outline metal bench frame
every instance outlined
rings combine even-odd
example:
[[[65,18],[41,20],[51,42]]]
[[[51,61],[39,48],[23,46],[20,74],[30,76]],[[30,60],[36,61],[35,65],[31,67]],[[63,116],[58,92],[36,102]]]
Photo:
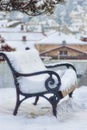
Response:
[[[0,51],[0,56],[4,58],[7,62],[10,68],[13,75],[15,87],[16,87],[16,103],[15,108],[13,114],[14,115],[16,115],[18,111],[18,109],[21,103],[25,100],[31,97],[36,97],[35,100],[34,105],[36,105],[39,99],[39,97],[43,97],[44,98],[51,104],[52,108],[53,115],[57,117],[57,105],[61,98],[62,100],[63,96],[61,92],[62,91],[59,91],[60,86],[61,88],[61,79],[59,75],[54,71],[47,69],[49,70],[43,71],[32,73],[25,74],[17,72],[13,67],[10,61],[5,53],[1,52]],[[47,74],[45,73],[49,74],[49,78],[45,81],[45,86],[47,91],[35,93],[29,94],[24,93],[20,91],[19,84],[17,80],[18,77],[22,76],[26,77],[31,76],[40,75]],[[66,66],[68,68],[70,67],[76,71],[75,67],[71,64],[67,63],[63,63],[61,64],[57,64],[52,66],[50,65],[51,66],[46,66],[46,67],[51,69],[59,66]],[[52,89],[52,88],[49,87],[49,84],[52,84],[53,85],[55,81],[54,81],[52,77],[54,74],[57,77],[58,83],[56,87]],[[73,91],[68,94],[70,98],[71,96],[72,98],[72,93]],[[21,94],[23,96],[25,97],[22,99],[20,99]],[[50,98],[49,96],[48,98],[47,94],[51,94]]]

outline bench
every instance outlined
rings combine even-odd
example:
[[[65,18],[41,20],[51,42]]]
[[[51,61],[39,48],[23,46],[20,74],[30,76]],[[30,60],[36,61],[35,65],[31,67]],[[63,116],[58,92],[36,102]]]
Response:
[[[43,97],[44,98],[50,103],[52,107],[52,111],[54,116],[57,116],[57,105],[59,101],[67,95],[69,95],[69,97],[72,97],[72,94],[74,90],[77,86],[77,76],[75,67],[72,64],[68,63],[59,63],[45,66],[41,59],[37,50],[35,49],[31,49],[27,50],[10,52],[0,52],[0,56],[2,56],[8,64],[10,68],[13,75],[14,82],[16,89],[16,103],[13,115],[16,115],[18,111],[18,109],[21,103],[25,100],[31,97],[36,97],[35,100],[34,105],[36,105],[39,99],[39,97]],[[66,68],[62,70],[58,69],[59,66],[63,67],[65,66]],[[24,96],[23,97],[21,100],[20,96]],[[52,69],[55,68],[56,68],[57,66],[57,70]]]

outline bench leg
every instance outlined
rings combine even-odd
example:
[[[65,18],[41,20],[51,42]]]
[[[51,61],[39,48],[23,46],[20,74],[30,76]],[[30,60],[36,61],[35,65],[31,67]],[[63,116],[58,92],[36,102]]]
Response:
[[[18,93],[17,92],[17,96],[15,108],[13,114],[13,115],[17,115],[17,112],[20,105],[22,101],[20,101],[20,98]]]
[[[56,96],[52,96],[52,98],[51,96],[49,100],[52,106],[52,111],[54,116],[57,117],[57,105],[60,99],[60,98]]]
[[[32,104],[37,105],[38,99],[39,101],[39,96],[36,96],[35,100],[36,101]]]
[[[71,98],[73,93],[72,91],[70,94],[69,92],[69,97]]]
[[[57,117],[57,109],[56,111],[57,107],[57,103],[53,103],[55,104],[52,104],[52,111],[54,116]]]
[[[14,110],[13,115],[17,115],[17,112],[20,105],[20,103],[17,103]]]

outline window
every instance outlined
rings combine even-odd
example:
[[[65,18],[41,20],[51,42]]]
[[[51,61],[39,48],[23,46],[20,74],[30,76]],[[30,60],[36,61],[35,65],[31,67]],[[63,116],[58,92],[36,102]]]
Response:
[[[69,53],[66,51],[60,51],[59,55],[60,54],[61,56],[65,56]]]

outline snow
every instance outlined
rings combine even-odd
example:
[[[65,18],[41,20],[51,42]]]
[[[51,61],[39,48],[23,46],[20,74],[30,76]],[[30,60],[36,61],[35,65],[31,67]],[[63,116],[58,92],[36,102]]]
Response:
[[[45,66],[44,65],[39,56],[39,53],[36,49],[32,48],[32,49],[21,51],[8,52],[4,52],[7,56],[12,64],[12,65],[15,69],[17,71],[21,73],[26,73],[30,72],[31,73],[39,71],[46,70]],[[38,63],[38,67],[37,65]]]
[[[61,84],[62,82],[60,90],[64,90],[68,91],[68,89],[72,87],[72,86],[77,84],[77,79],[75,71],[72,69],[67,69],[63,75],[61,79]]]
[[[3,27],[6,27],[6,24],[7,24],[8,20],[0,20],[0,28],[2,27],[3,28]],[[1,30],[1,29],[0,29]]]
[[[52,129],[58,130],[56,129],[65,130],[87,130],[87,86],[82,86],[81,88],[77,88],[74,92],[72,100],[67,97],[64,98],[58,105],[58,106],[57,110],[58,114],[57,118],[54,117],[51,112],[51,107],[47,101],[41,98],[37,106],[33,106],[32,103],[34,100],[34,98],[32,98],[26,101],[21,105],[17,116],[13,116],[12,114],[13,108],[14,110],[15,98],[15,89],[13,88],[4,88],[0,89],[0,129],[3,130],[30,130],[28,129],[37,130],[54,130]],[[80,95],[80,96],[77,95],[81,94]]]
[[[81,41],[80,38],[76,38],[76,36],[71,34],[67,35],[63,33],[59,34],[58,32],[54,32],[56,33],[52,34],[45,38],[39,41],[38,44],[63,44],[63,40],[64,42],[65,40],[66,44],[86,44],[86,42]]]
[[[65,130],[87,130],[87,86],[83,86],[81,87],[76,89],[73,94],[73,98],[71,99],[67,96],[59,102],[59,103],[57,107],[57,118],[56,118],[52,115],[51,106],[45,99],[41,98],[37,105],[37,106],[32,105],[33,101],[34,103],[34,98],[30,98],[30,99],[23,102],[20,107],[18,112],[17,116],[13,116],[12,113],[14,109],[15,105],[16,97],[16,92],[15,88],[0,88],[0,130],[30,130],[28,129],[37,130],[54,130],[52,129],[58,130],[56,129]],[[7,73],[8,78],[9,78],[9,74]],[[32,86],[33,88],[33,85]]]
[[[21,73],[26,74],[43,71],[46,71],[47,69],[44,65],[44,64],[40,58],[39,53],[36,49],[32,49],[23,51],[7,52],[3,52],[6,54],[10,61],[13,67],[17,72]],[[20,89],[23,93],[34,93],[43,92],[47,91],[47,90],[44,84],[45,84],[46,80],[49,78],[49,74],[47,73],[43,73],[45,74],[42,74],[34,76],[28,77],[30,76],[26,77],[19,77],[18,81]],[[76,72],[72,69],[68,69],[64,70],[60,70],[64,72],[61,78],[61,86],[60,90],[69,92],[68,91],[72,86],[76,86],[77,79]],[[54,74],[52,78],[56,81],[55,82],[52,86],[50,83],[50,80],[49,83],[50,88],[56,87],[58,83],[58,80],[56,76]],[[59,74],[59,71],[56,71],[57,74]]]
[[[14,24],[18,24],[22,23],[18,20],[13,20],[15,21],[11,21],[7,23],[7,27],[10,27],[16,25]]]
[[[43,35],[42,32],[32,33],[34,32],[29,32],[21,31],[20,28],[0,28],[0,35],[5,39],[5,43],[9,45],[14,48],[16,48],[16,50],[21,50],[19,49],[23,50],[27,47],[31,48],[34,47],[35,43],[36,43],[41,40],[45,38],[46,36]],[[23,36],[27,37],[26,38],[26,41],[23,41]]]
[[[17,116],[13,116],[12,113],[14,109],[15,105],[16,97],[16,92],[15,88],[0,88],[0,130],[30,130],[28,129],[37,130],[54,130],[52,129],[59,130],[87,130],[87,86],[80,86],[82,87],[78,88],[74,91],[72,99],[68,99],[70,98],[67,96],[59,102],[58,106],[57,107],[57,118],[55,118],[52,114],[51,107],[49,103],[45,100],[42,98],[40,98],[40,100],[37,105],[37,106],[32,105],[33,101],[34,103],[34,98],[30,98],[30,99],[23,102],[20,107]],[[26,46],[25,43],[22,45],[21,46],[22,41],[20,39],[21,39],[23,33],[20,34],[16,32],[16,30],[14,30],[14,33],[10,32],[13,30],[9,30],[5,28],[5,31],[7,31],[7,33],[3,33],[3,31],[1,27],[0,29],[1,33],[7,40],[7,42],[14,46],[15,46],[19,49],[29,45],[32,40],[32,35],[28,33],[25,33],[28,38],[31,38],[29,42],[27,38]],[[57,39],[55,38],[55,34],[50,36],[53,38],[51,39],[55,39],[56,42],[65,40],[67,41],[65,37],[67,36],[62,35],[63,37],[59,36],[59,38]],[[41,37],[39,38],[40,35],[36,34],[34,37],[33,42],[35,42],[42,39]],[[71,36],[68,36],[68,39],[74,42],[74,38],[73,41],[71,37]],[[16,37],[20,41],[15,42]],[[9,79],[8,73],[7,72],[6,77],[8,76]],[[75,41],[78,43],[80,42],[78,41],[76,41],[76,38]],[[68,75],[70,79],[72,77]],[[75,77],[74,75],[73,79],[73,81]],[[44,42],[45,41],[46,39],[42,41]],[[17,45],[14,44],[17,42]],[[71,75],[71,72],[68,73]],[[72,80],[69,82],[72,83]],[[65,78],[64,81],[66,80]],[[27,43],[28,41],[28,45]]]
[[[63,33],[60,34],[60,32],[49,32],[51,33],[46,32],[45,35],[41,32],[41,30],[38,32],[28,32],[24,30],[21,30],[21,26],[18,25],[17,27],[13,28],[7,28],[2,26],[2,21],[0,24],[1,28],[0,29],[0,34],[5,40],[6,44],[10,45],[12,47],[17,49],[15,50],[21,50],[19,49],[23,50],[27,47],[33,48],[31,47],[33,47],[37,44],[63,44],[63,40],[64,42],[65,40],[66,44],[86,44],[86,42],[81,41],[80,39],[80,35],[79,33],[77,37],[77,35],[72,35],[74,34],[67,35]],[[23,41],[23,36],[27,37],[26,38],[26,41]],[[10,23],[15,23],[15,21],[14,21]],[[4,26],[7,26],[7,22],[6,25]],[[5,25],[5,20],[4,23]]]

